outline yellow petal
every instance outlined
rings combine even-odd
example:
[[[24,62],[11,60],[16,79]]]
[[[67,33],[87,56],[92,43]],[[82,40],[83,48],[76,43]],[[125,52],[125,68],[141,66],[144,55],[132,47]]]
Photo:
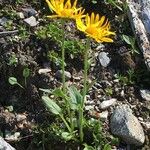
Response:
[[[69,0],[65,3],[64,8],[69,9],[71,8],[71,4],[70,0]]]
[[[72,7],[74,7],[72,8],[76,7],[77,3],[77,0],[75,0]]]
[[[95,17],[93,12],[92,11],[91,18],[90,24],[93,24],[94,22],[94,17]]]

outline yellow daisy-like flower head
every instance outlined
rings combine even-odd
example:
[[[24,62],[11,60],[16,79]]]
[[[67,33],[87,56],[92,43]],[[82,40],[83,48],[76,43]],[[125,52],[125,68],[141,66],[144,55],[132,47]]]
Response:
[[[76,22],[78,30],[82,31],[82,32],[86,33],[86,35],[94,39],[98,42],[113,42],[113,40],[108,36],[113,35],[115,35],[115,33],[108,30],[110,30],[110,23],[106,20],[104,16],[100,17],[99,14],[96,14],[92,13],[90,17],[88,13],[85,17],[79,18],[77,19]]]
[[[58,18],[56,17],[66,18],[75,19],[83,17],[83,14],[85,10],[83,9],[82,8],[82,7],[78,8],[76,7],[77,3],[77,0],[74,1],[73,6],[70,1],[71,0],[67,0],[65,3],[65,0],[46,0],[47,3],[50,9],[56,13],[56,15],[47,16],[50,18]]]

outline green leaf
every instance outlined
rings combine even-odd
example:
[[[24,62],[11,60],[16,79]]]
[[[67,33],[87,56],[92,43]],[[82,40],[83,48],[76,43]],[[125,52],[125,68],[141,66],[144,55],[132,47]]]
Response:
[[[23,75],[25,78],[29,77],[30,73],[30,69],[29,68],[25,68],[23,71]]]
[[[128,44],[132,46],[135,44],[135,38],[125,35],[122,35],[123,40]]]
[[[93,147],[86,144],[83,145],[85,146],[83,150],[95,150],[95,148],[93,148]]]
[[[62,97],[60,98],[66,99],[67,97],[63,91],[59,88],[57,88],[53,90],[52,94],[57,97]]]
[[[57,115],[61,114],[61,108],[52,100],[47,96],[42,96],[42,100],[43,100],[46,106],[53,114]]]
[[[72,139],[73,138],[73,134],[72,134],[68,132],[62,132],[61,136],[67,141]]]
[[[111,146],[109,144],[105,144],[104,148],[102,149],[105,150],[111,150]]]
[[[49,89],[47,89],[39,88],[39,90],[44,92],[47,93],[51,94],[53,92]]]
[[[70,103],[71,107],[73,110],[78,109],[78,105],[79,107],[82,103],[83,97],[82,96],[75,86],[72,86],[68,88],[69,94],[71,99]]]
[[[18,83],[18,82],[16,78],[14,77],[9,77],[9,79],[8,80],[11,85],[19,84]]]

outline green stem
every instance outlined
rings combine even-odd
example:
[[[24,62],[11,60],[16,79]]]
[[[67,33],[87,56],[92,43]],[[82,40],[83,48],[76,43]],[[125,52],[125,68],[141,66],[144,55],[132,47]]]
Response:
[[[21,87],[23,89],[25,88],[20,84],[18,82],[17,85]]]
[[[65,44],[64,46],[65,40],[65,32],[64,32],[63,31],[62,40],[62,50],[61,48],[62,52],[62,78],[63,88],[63,92],[66,93],[65,77]],[[71,112],[69,103],[67,98],[66,97],[65,101],[67,109],[67,112],[70,118],[71,129],[73,132],[73,127],[74,129],[73,124],[72,113]],[[65,22],[66,21],[62,20],[62,25],[64,29],[65,26]],[[65,31],[65,28],[64,30]]]
[[[59,114],[59,115],[63,121],[67,128],[70,133],[72,132],[72,131],[69,125],[65,119],[63,115]]]
[[[87,39],[85,52],[84,55],[84,82],[83,87],[84,85],[83,90],[83,99],[81,105],[81,107],[79,111],[79,130],[80,142],[83,142],[83,136],[84,138],[83,129],[83,115],[84,105],[87,89],[87,79],[88,65],[88,51],[90,48],[90,41],[91,40]]]
[[[66,90],[65,83],[65,49],[64,45],[65,41],[65,32],[63,32],[63,33],[62,37],[63,35],[62,40],[62,76],[63,90],[64,94],[65,92],[65,88]],[[64,29],[65,24],[64,20],[62,20],[62,25]]]

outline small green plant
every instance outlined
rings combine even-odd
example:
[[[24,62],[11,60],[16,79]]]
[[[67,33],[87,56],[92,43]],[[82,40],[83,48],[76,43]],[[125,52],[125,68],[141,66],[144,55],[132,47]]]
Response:
[[[25,67],[23,71],[24,82],[24,86],[23,86],[18,82],[17,78],[13,77],[9,77],[8,80],[8,82],[12,85],[17,85],[23,89],[25,88],[23,87],[27,87],[27,78],[29,77],[30,73],[30,69],[26,67]]]
[[[78,40],[71,40],[67,39],[69,40],[65,40],[64,45],[66,53],[71,54],[73,57],[73,55],[82,54],[85,48],[83,44],[84,43],[82,43]]]
[[[6,22],[4,26],[6,29],[7,30],[13,30],[13,21],[10,20]]]
[[[18,62],[18,58],[17,58],[15,53],[11,54],[11,55],[9,59],[9,62],[7,64],[10,66],[16,66]]]
[[[121,11],[123,11],[123,10],[119,5],[117,0],[107,0],[105,1],[115,7]]]
[[[105,89],[106,95],[111,96],[113,93],[113,89],[110,87],[109,87]]]
[[[23,73],[25,88],[26,86],[27,88],[27,79],[30,75],[30,70],[28,67],[24,68]]]
[[[127,72],[126,76],[119,74],[118,73],[116,78],[119,79],[120,82],[124,85],[134,84],[137,77],[136,78],[136,74],[134,70],[133,69],[129,69]]]
[[[125,35],[122,35],[122,39],[129,45],[131,46],[131,53],[134,54],[139,54],[139,52],[137,48],[135,43],[136,41],[137,40],[133,37]]]
[[[12,85],[17,85],[22,88],[24,89],[24,88],[19,82],[18,84],[17,78],[13,77],[9,77],[8,82]]]
[[[128,78],[127,77],[120,74],[117,74],[116,79],[118,79],[123,85],[127,85],[128,83]]]
[[[83,142],[86,138],[85,133],[85,129],[88,128],[88,129],[92,128],[92,142],[94,142],[95,146],[100,145],[100,149],[103,149],[104,145],[108,149],[105,145],[108,143],[103,138],[104,136],[98,131],[102,131],[101,128],[100,122],[95,121],[91,126],[87,126],[89,125],[87,122],[89,119],[85,117],[84,112],[86,97],[88,90],[88,71],[90,62],[89,57],[91,47],[91,43],[88,37],[85,41],[85,47],[81,50],[83,50],[81,54],[83,55],[84,61],[83,85],[83,89],[79,89],[73,85],[67,87],[65,80],[65,56],[67,49],[72,50],[71,53],[79,53],[79,51],[82,48],[80,44],[74,40],[68,40],[66,35],[64,31],[65,27],[65,20],[62,18],[72,19],[76,21],[77,29],[83,32],[89,37],[92,37],[95,41],[99,42],[113,42],[113,40],[108,36],[116,34],[113,32],[108,30],[109,28],[109,23],[105,19],[100,17],[100,15],[93,12],[89,15],[83,15],[84,11],[82,8],[76,8],[77,1],[75,0],[72,6],[70,0],[64,1],[52,1],[54,2],[46,0],[47,3],[50,9],[56,13],[55,15],[47,16],[50,18],[61,18],[63,19],[59,22],[60,28],[58,26],[58,24],[54,24],[52,23],[48,25],[48,32],[46,32],[46,36],[48,36],[55,41],[57,41],[61,49],[61,58],[62,64],[61,62],[62,76],[62,87],[54,89],[55,90],[45,90],[43,94],[42,99],[48,110],[55,115],[62,121],[61,127],[64,131],[60,136],[66,140],[77,140],[81,145],[85,145],[86,149],[92,146],[87,146],[88,144]],[[42,35],[45,34],[45,29],[44,32],[38,32],[39,37],[46,37]],[[56,57],[51,57],[57,61]],[[45,91],[49,92],[45,95]],[[98,147],[93,147],[96,148]]]
[[[29,36],[29,34],[27,30],[24,26],[19,26],[19,39],[24,40],[28,38]]]
[[[51,51],[49,51],[47,57],[48,55],[48,57],[50,60],[51,61],[57,65],[57,66],[61,66],[62,62],[62,60],[58,53],[53,50]]]

